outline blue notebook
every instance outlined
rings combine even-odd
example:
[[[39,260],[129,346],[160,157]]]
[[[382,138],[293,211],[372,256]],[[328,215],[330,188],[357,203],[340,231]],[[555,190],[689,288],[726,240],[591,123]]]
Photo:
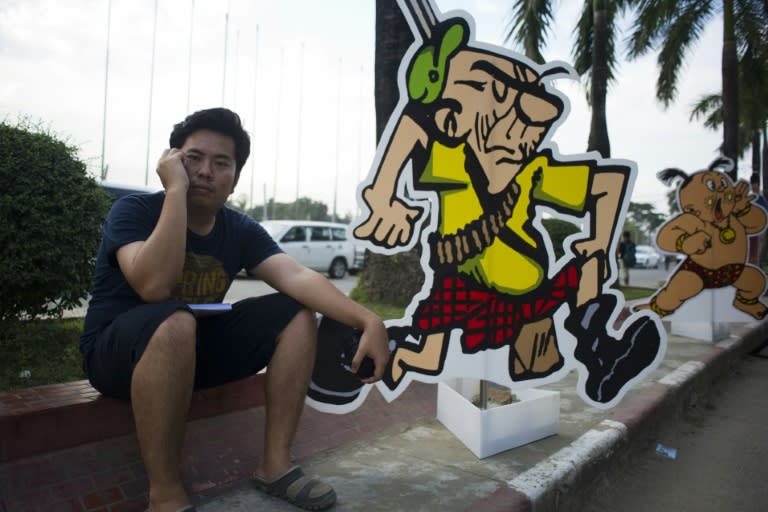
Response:
[[[228,303],[209,303],[205,304],[187,304],[190,308],[195,316],[206,316],[215,315],[227,312],[232,310],[232,305]]]

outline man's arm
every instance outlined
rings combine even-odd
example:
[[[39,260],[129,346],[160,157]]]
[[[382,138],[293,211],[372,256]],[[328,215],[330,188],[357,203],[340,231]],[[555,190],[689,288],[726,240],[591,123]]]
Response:
[[[374,360],[375,372],[372,378],[362,380],[367,383],[373,382],[381,378],[389,358],[388,341],[386,330],[382,321],[377,315],[350,299],[320,274],[303,266],[287,255],[281,253],[269,257],[252,270],[253,274],[277,290],[293,298],[309,309],[334,319],[344,324],[362,331],[362,336],[358,350],[353,359],[351,367],[353,371],[357,370],[364,356],[369,356]]]
[[[157,224],[147,240],[134,242],[120,247],[116,254],[119,266],[129,284],[145,302],[155,302],[167,299],[176,285],[181,279],[185,255],[187,223],[187,192],[189,181],[181,159],[182,153],[177,149],[165,150],[159,161],[157,170],[165,189],[165,198]]]

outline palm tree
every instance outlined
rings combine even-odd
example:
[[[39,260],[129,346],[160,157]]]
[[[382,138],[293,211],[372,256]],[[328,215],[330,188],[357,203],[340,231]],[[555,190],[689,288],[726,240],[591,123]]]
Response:
[[[630,42],[630,58],[635,58],[660,45],[658,58],[659,74],[657,82],[657,99],[666,107],[676,98],[678,79],[685,55],[691,45],[697,41],[707,24],[721,12],[723,20],[722,83],[722,105],[723,133],[722,154],[736,160],[739,150],[738,136],[739,114],[738,62],[739,48],[736,34],[754,32],[755,19],[765,19],[763,15],[768,9],[767,0],[639,0],[638,12]],[[736,169],[731,174],[735,180]],[[755,18],[755,13],[762,13]]]
[[[399,100],[397,74],[402,58],[414,40],[409,25],[395,0],[376,0],[375,43],[375,89],[376,133],[377,141],[380,139],[387,122]],[[367,251],[363,272],[359,280],[357,293],[370,301],[400,306],[405,306],[421,287],[424,278],[419,259],[419,250],[417,246],[414,250],[391,257]]]
[[[762,181],[764,190],[768,182],[768,163],[764,157],[761,166],[761,145],[764,156],[768,150],[765,146],[765,128],[768,121],[768,2],[764,10],[757,3],[745,6],[756,8],[747,12],[737,11],[737,19],[744,20],[737,24],[737,46],[740,54],[738,64],[739,77],[738,82],[740,86],[738,96],[740,117],[738,127],[738,153],[740,157],[750,145],[752,152],[752,168],[753,180],[759,181],[762,167]],[[724,122],[724,117],[722,95],[713,93],[700,98],[691,112],[691,119],[702,119],[706,127],[717,130]]]
[[[752,153],[752,171],[753,175],[761,173],[761,148],[763,144],[763,134],[765,125],[768,120],[765,115],[768,108],[768,90],[764,87],[757,87],[757,81],[748,80],[749,72],[740,62],[740,79],[739,104],[744,107],[740,109],[738,157],[742,157],[747,148],[751,147]],[[692,108],[690,119],[702,121],[705,127],[715,130],[720,128],[723,124],[723,116],[722,95],[718,93],[710,93],[699,98]],[[763,184],[768,183],[763,175]]]
[[[574,64],[575,69],[589,84],[587,97],[592,109],[592,116],[587,150],[597,150],[604,157],[610,157],[610,144],[607,127],[606,100],[608,85],[614,79],[617,62],[615,41],[617,32],[616,21],[618,16],[639,0],[584,0],[581,14],[575,28],[576,40],[573,50]],[[545,45],[548,31],[553,20],[552,0],[516,0],[512,13],[513,15],[505,41],[512,39],[521,46],[526,56],[538,63],[544,62],[541,50]]]
[[[396,0],[376,0],[375,15],[375,92],[376,136],[378,141],[399,99],[399,93],[397,79],[397,73],[403,56],[414,40],[413,36],[406,20],[398,5]]]

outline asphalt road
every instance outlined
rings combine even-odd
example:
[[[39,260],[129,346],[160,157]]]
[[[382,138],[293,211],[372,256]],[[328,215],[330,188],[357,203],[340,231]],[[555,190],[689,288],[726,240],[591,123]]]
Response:
[[[234,302],[249,297],[258,296],[273,292],[275,290],[259,279],[245,278],[237,278],[232,284],[225,298],[225,302]],[[667,272],[662,269],[630,269],[630,285],[639,287],[656,288],[667,278]],[[357,285],[357,278],[347,274],[343,279],[329,279],[333,284],[343,292],[347,294]]]
[[[249,278],[236,278],[233,282],[225,298],[225,302],[233,303],[245,298],[259,296],[274,292],[274,289],[262,281],[257,279]],[[343,292],[347,294],[357,285],[357,278],[347,274],[343,279],[329,279],[333,284]]]
[[[270,287],[260,280],[250,278],[236,278],[225,297],[225,302],[235,302],[244,298],[263,295],[275,291]],[[639,287],[656,288],[665,281],[668,272],[662,269],[630,269],[630,285]],[[343,292],[347,294],[356,286],[358,278],[347,274],[343,279],[329,280]],[[84,302],[82,307],[66,312],[64,317],[83,317],[88,303]]]
[[[669,418],[649,444],[647,450],[627,460],[618,472],[608,475],[598,492],[594,492],[595,500],[586,510],[593,512],[702,511],[762,512],[768,509],[768,432],[765,427],[768,423],[768,348],[761,352],[762,357],[746,356],[733,373],[718,383],[717,389],[706,402],[690,410],[681,418]],[[659,443],[668,450],[676,450],[675,458],[657,453]]]

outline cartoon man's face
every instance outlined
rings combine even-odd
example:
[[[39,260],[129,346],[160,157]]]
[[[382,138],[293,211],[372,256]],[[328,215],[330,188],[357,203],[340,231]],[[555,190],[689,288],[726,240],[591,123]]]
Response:
[[[679,194],[680,202],[684,211],[695,214],[704,221],[718,222],[732,213],[735,203],[735,190],[732,182],[726,174],[714,171],[702,171],[692,175],[688,183],[682,187]]]
[[[530,156],[536,149],[548,130],[563,111],[563,101],[545,90],[539,80],[539,76],[531,69],[520,62],[485,53],[465,49],[456,54],[451,60],[440,109],[435,113],[435,121],[438,129],[450,138],[464,141],[473,151],[489,183],[489,192],[497,193],[503,190],[527,162]]]

